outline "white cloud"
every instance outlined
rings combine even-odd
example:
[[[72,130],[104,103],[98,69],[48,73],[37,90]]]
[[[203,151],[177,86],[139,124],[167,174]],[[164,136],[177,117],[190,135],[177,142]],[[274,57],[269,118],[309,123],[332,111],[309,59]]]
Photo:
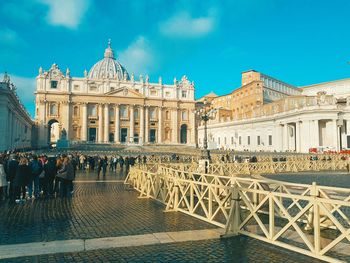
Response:
[[[125,50],[119,52],[119,59],[123,65],[125,65],[126,69],[128,70],[129,74],[134,73],[135,77],[140,74],[149,74],[154,67],[155,63],[154,62],[154,54],[151,48],[147,39],[143,36],[139,36],[136,40],[129,45]]]
[[[215,17],[213,13],[212,13],[207,16],[198,17],[194,18],[189,13],[185,12],[180,12],[175,15],[168,20],[160,24],[159,28],[161,33],[166,36],[170,37],[179,38],[195,38],[202,37],[210,33],[214,30],[215,26]]]
[[[48,6],[49,10],[47,16],[47,20],[49,24],[58,26],[62,26],[73,29],[77,28],[84,16],[90,5],[90,0],[38,0],[42,3]]]
[[[35,77],[31,78],[23,77],[9,74],[11,81],[16,87],[16,91],[23,105],[25,105],[26,109],[31,112],[32,116],[35,103],[35,97],[34,92],[36,88],[36,81]],[[3,74],[0,74],[0,79],[2,82],[3,76]]]
[[[8,46],[12,46],[15,44],[19,44],[17,43],[22,42],[21,38],[18,35],[14,30],[7,28],[4,28],[0,29],[0,44],[3,45]]]

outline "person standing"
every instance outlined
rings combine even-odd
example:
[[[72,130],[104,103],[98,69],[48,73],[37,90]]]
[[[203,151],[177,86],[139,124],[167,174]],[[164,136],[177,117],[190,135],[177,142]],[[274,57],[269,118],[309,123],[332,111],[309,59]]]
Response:
[[[31,176],[31,177],[28,184],[28,190],[29,198],[32,198],[33,190],[33,182],[34,184],[34,194],[35,198],[39,198],[39,176],[43,170],[43,167],[41,163],[38,159],[36,155],[35,156],[34,154],[33,159],[30,164]]]
[[[73,160],[69,157],[67,165],[66,181],[65,183],[66,185],[66,190],[64,194],[67,197],[71,197],[71,196],[73,193],[73,181],[75,180],[76,170],[76,165]]]
[[[69,160],[70,159],[66,156],[62,156],[63,159],[61,167],[58,171],[57,174],[58,179],[59,177],[59,191],[60,197],[66,197],[67,195],[67,172]]]
[[[106,155],[103,159],[102,166],[103,177],[107,176],[106,175],[107,168],[108,164],[108,159]]]
[[[14,186],[13,182],[16,175],[16,173],[18,165],[17,157],[15,154],[11,154],[10,157],[10,159],[7,164],[7,170],[6,168],[7,174],[6,179],[10,184],[9,188],[9,192],[10,202],[14,203],[15,201],[15,197]]]
[[[1,201],[6,198],[6,192],[8,183],[6,177],[4,166],[4,160],[2,156],[0,156],[0,201]]]
[[[18,203],[25,200],[26,191],[26,187],[25,187],[29,180],[31,176],[31,171],[29,166],[28,165],[28,159],[24,157],[21,157],[18,166],[14,180],[14,184],[15,200]],[[21,195],[22,192],[22,197]]]
[[[56,161],[54,157],[49,157],[47,163],[44,165],[45,177],[47,184],[46,190],[45,188],[44,191],[44,196],[46,197],[50,197],[54,195],[54,182],[57,172],[57,170]]]

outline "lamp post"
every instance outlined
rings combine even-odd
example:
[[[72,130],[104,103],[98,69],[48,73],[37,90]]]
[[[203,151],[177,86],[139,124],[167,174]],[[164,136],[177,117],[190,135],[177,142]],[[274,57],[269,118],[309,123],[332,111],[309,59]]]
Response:
[[[207,101],[208,100],[204,100],[204,107],[195,111],[195,113],[204,123],[204,128],[203,149],[201,158],[204,160],[206,160],[210,161],[210,152],[208,149],[208,143],[207,126],[207,122],[210,120],[215,118],[218,108],[212,108]]]

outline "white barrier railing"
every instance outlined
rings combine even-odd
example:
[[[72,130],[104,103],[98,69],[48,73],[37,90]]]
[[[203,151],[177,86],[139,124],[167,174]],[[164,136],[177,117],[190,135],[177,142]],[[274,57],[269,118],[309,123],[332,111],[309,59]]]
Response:
[[[338,254],[342,254],[346,251],[350,251],[350,189],[289,183],[283,183],[271,180],[260,180],[191,172],[160,166],[151,173],[146,166],[141,169],[131,168],[126,181],[139,191],[141,197],[153,198],[163,203],[168,211],[179,211],[226,229],[226,234],[242,234],[288,249],[313,257],[331,262],[336,262]],[[341,256],[350,258],[350,253]],[[327,237],[324,230],[327,230],[329,236]]]

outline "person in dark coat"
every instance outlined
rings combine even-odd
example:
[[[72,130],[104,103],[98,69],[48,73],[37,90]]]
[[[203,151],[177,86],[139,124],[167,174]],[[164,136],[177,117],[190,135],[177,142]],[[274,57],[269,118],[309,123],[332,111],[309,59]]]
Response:
[[[15,201],[15,197],[14,184],[13,182],[16,175],[16,173],[18,165],[17,156],[13,154],[10,157],[10,159],[7,164],[6,175],[7,178],[6,178],[9,183],[10,181],[9,194],[10,202],[14,203]]]
[[[69,160],[67,166],[66,184],[66,193],[65,193],[67,197],[71,197],[71,196],[73,192],[73,181],[75,180],[76,172],[76,167],[75,162],[71,159],[69,157]]]
[[[39,190],[39,176],[43,170],[43,166],[41,162],[38,159],[34,154],[33,159],[29,165],[31,170],[31,176],[30,180],[28,184],[28,188],[29,198],[32,198],[33,186],[33,182],[34,184],[34,192],[35,198],[38,198],[40,193]]]
[[[50,157],[47,162],[44,166],[45,176],[47,183],[47,187],[48,188],[44,189],[44,193],[43,193],[45,197],[50,197],[54,195],[54,182],[57,172],[56,160],[54,157]]]
[[[102,169],[103,177],[105,177],[108,164],[108,159],[106,155],[102,160],[101,166],[102,164]]]
[[[123,169],[124,161],[123,157],[121,155],[118,160],[119,164],[121,169]]]
[[[11,200],[14,201],[20,202],[21,198],[23,201],[25,199],[26,191],[26,186],[31,176],[31,171],[29,165],[28,167],[28,162],[27,158],[22,157],[19,162],[16,173],[13,183],[14,183],[15,200]],[[22,193],[22,199],[21,197],[21,192]]]

